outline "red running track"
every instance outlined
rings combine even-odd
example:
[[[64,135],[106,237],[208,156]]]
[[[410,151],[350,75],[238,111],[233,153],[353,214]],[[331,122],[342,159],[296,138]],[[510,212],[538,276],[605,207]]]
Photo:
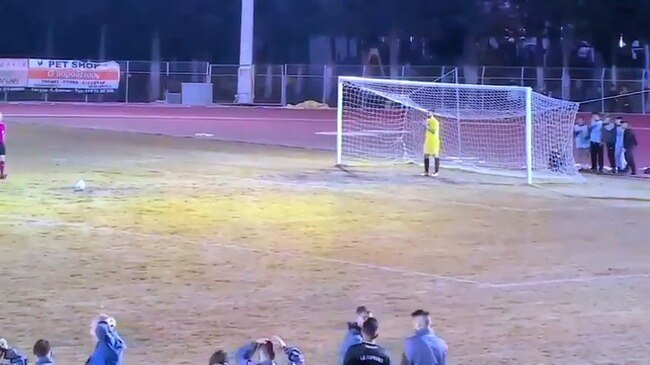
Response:
[[[132,105],[120,104],[21,104],[0,104],[0,110],[10,122],[12,117],[39,118],[38,122],[55,125],[117,131],[124,131],[190,137],[194,137],[198,134],[209,134],[211,139],[329,150],[335,149],[335,136],[318,134],[318,132],[331,132],[336,130],[336,111],[331,109],[310,110],[256,107],[198,107],[139,104]]]
[[[316,134],[320,132],[333,132],[336,128],[336,111],[332,109],[294,109],[263,107],[180,106],[141,104],[35,103],[0,103],[0,110],[11,122],[11,117],[39,118],[39,122],[56,125],[118,131],[123,131],[192,137],[202,133],[210,135],[213,139],[329,150],[335,149],[335,137],[331,135]],[[636,132],[640,144],[636,154],[639,167],[650,166],[650,115],[631,115],[624,115]]]

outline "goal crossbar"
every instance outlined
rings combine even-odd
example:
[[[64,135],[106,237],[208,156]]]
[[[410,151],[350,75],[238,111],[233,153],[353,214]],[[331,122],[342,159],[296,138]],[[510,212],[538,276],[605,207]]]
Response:
[[[408,105],[410,107],[414,109],[426,113],[430,111],[420,106],[415,103],[411,103],[407,100],[394,96],[390,94],[379,91],[373,90],[369,88],[365,87],[358,87],[367,92],[376,94],[396,103]]]
[[[416,80],[389,79],[377,78],[366,78],[355,76],[339,76],[339,82],[357,82],[372,83],[392,85],[402,85],[405,83],[415,86],[430,86],[433,84],[440,87],[456,88],[461,89],[475,89],[478,87],[485,90],[508,91],[523,91],[530,87],[520,86],[513,86],[507,85],[503,86],[497,85],[483,85],[469,84],[453,83],[431,82]]]

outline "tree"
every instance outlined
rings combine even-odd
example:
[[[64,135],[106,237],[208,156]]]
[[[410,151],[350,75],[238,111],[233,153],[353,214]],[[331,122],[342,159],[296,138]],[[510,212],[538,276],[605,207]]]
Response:
[[[35,49],[35,43],[34,30],[37,25],[29,11],[30,2],[19,0],[3,0],[2,7],[2,11],[0,11],[0,48],[1,56],[21,57],[27,55]]]
[[[332,17],[332,13],[337,11],[336,3],[342,0],[262,0],[256,2],[256,22],[255,27],[256,38],[260,39],[262,47],[256,58],[263,62],[280,63],[291,62],[295,45],[302,44],[308,44],[310,36],[316,34],[334,34],[331,24],[335,22]]]
[[[345,31],[364,39],[376,39],[378,35],[388,36],[391,50],[391,64],[395,65],[398,61],[397,54],[399,52],[398,39],[413,36],[431,38],[437,34],[445,34],[448,39],[443,39],[441,51],[450,50],[455,54],[447,54],[445,58],[464,58],[466,62],[474,62],[476,49],[475,44],[476,38],[486,30],[486,22],[480,16],[480,2],[476,0],[439,1],[421,0],[388,0],[370,3],[364,0],[347,0],[345,10],[346,18],[344,22],[347,26]],[[462,47],[462,43],[467,43],[472,46]],[[467,51],[463,57],[463,48]]]
[[[584,0],[510,0],[518,10],[518,15],[529,34],[541,39],[545,30],[558,35],[550,39],[559,48],[563,48],[565,59],[564,65],[568,66],[567,53],[572,51],[574,46],[573,38],[577,37],[588,41],[603,54],[603,59],[607,62],[614,61],[614,57],[617,46],[618,37],[622,34],[631,39],[650,40],[650,30],[645,24],[650,14],[650,3],[642,0],[602,1],[595,2]],[[564,29],[564,36],[560,37],[560,29]]]
[[[543,45],[544,38],[548,38],[553,43],[550,47],[561,51],[564,55],[564,65],[568,67],[568,60],[567,56],[573,48],[574,38],[573,31],[580,18],[581,4],[581,0],[513,0],[512,2],[516,16],[527,37],[536,37],[535,64],[538,66],[544,66],[544,57],[545,53]],[[553,38],[551,35],[557,35]]]
[[[579,30],[590,35],[595,46],[602,52],[604,60],[613,64],[617,64],[618,42],[619,36],[622,35],[629,40],[635,40],[650,41],[650,30],[647,26],[647,20],[650,15],[650,3],[642,0],[624,0],[620,1],[606,1],[598,6],[591,6],[587,4],[583,7],[584,17]]]

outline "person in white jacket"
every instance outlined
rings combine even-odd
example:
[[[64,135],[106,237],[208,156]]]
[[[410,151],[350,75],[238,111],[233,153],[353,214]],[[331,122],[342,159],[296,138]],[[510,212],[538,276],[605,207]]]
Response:
[[[589,160],[590,148],[590,139],[589,126],[585,124],[584,120],[582,118],[578,118],[576,123],[574,127],[574,151],[576,162],[579,167],[583,167]]]
[[[620,117],[615,118],[616,130],[615,155],[617,172],[621,172],[627,167],[627,163],[625,159],[625,150],[623,144],[624,129],[622,126],[622,118]]]

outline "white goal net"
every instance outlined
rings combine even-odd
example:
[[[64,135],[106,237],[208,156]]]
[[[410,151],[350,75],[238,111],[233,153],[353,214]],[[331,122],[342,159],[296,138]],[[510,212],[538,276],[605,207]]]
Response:
[[[455,84],[353,77],[339,77],[337,129],[337,164],[342,165],[373,165],[422,162],[427,111],[433,111],[441,125],[441,166],[502,175],[527,177],[527,183],[563,180],[568,181],[581,181],[572,153],[573,129],[579,104],[551,98],[533,92],[527,87]]]

